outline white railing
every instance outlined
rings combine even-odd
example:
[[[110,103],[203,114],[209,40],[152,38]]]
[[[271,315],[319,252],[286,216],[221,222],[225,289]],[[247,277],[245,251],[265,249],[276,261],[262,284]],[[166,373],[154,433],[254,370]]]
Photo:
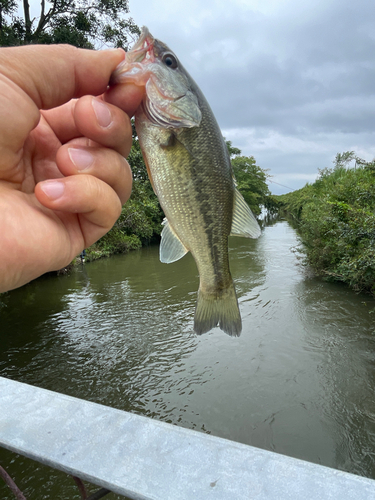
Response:
[[[0,377],[0,446],[97,485],[103,488],[136,500],[330,500],[375,500],[375,481],[314,464],[161,422],[10,380]]]

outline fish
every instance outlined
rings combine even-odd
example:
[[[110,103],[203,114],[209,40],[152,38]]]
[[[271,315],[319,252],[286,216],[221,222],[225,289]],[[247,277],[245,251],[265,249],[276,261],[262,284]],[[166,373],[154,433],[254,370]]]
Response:
[[[257,220],[237,188],[227,147],[218,124],[206,99],[198,86],[166,44],[153,37],[147,28],[143,27],[138,40],[111,76],[110,85],[131,83],[144,87],[144,99],[135,114],[135,126],[151,184],[165,214],[159,252],[161,263],[171,263],[177,261],[190,251],[197,265],[199,276],[199,286],[194,318],[194,331],[198,334],[206,333],[216,326],[231,336],[240,336],[242,324],[234,283],[229,268],[228,239],[229,235],[257,238],[261,233]]]

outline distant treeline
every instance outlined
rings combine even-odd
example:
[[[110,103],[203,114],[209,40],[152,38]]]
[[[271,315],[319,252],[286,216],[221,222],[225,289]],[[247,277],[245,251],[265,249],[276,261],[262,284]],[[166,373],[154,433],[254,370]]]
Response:
[[[365,291],[375,294],[375,161],[367,162],[357,157],[354,151],[337,154],[333,168],[320,170],[318,179],[312,184],[308,184],[302,189],[277,197],[280,210],[294,219],[298,224],[298,230],[302,241],[308,264],[316,270],[333,280],[342,281],[358,291]],[[348,166],[355,162],[355,166]]]

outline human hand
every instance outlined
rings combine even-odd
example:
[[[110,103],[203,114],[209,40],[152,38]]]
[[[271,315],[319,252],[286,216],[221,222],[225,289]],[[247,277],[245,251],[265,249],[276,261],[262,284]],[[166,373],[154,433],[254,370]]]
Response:
[[[18,287],[46,272],[60,269],[70,263],[75,256],[102,236],[112,227],[120,214],[122,205],[130,197],[132,180],[130,168],[125,159],[131,149],[132,135],[130,119],[142,98],[142,89],[131,85],[122,88],[121,110],[112,104],[105,104],[103,97],[95,97],[105,92],[111,73],[125,56],[122,50],[100,51],[89,51],[66,46],[28,46],[17,48],[0,48],[0,293]]]

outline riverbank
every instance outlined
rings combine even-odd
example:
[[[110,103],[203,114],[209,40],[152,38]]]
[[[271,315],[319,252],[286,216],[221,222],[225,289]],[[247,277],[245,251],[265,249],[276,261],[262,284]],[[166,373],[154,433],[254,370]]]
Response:
[[[356,164],[354,168],[348,168],[345,161],[337,161],[334,168],[321,170],[319,178],[313,184],[309,184],[299,190],[278,197],[279,211],[296,223],[306,261],[316,272],[330,280],[344,282],[356,291],[364,291],[375,295],[375,164],[371,163]]]

